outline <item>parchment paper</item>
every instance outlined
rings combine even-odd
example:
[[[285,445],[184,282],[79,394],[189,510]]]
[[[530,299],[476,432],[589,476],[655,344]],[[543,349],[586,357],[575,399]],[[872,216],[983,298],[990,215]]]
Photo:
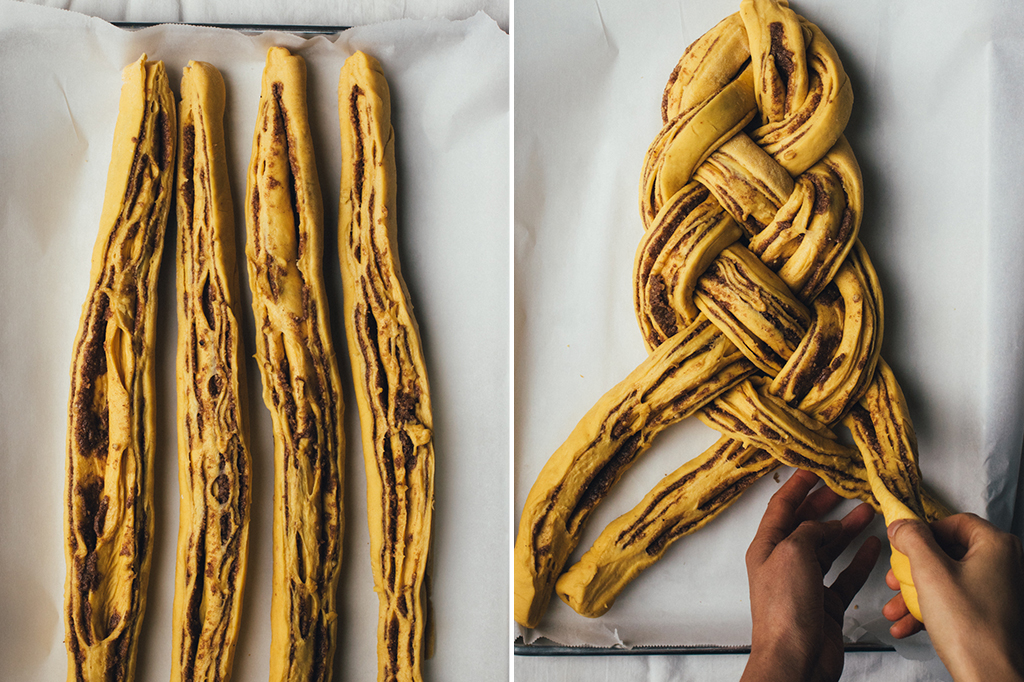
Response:
[[[916,425],[925,484],[955,509],[974,511],[1009,529],[1015,502],[1022,439],[1024,307],[1018,294],[1024,274],[1019,117],[1021,97],[1021,12],[995,3],[896,3],[885,1],[795,0],[790,4],[824,31],[836,48],[855,89],[854,111],[847,133],[865,178],[865,214],[860,235],[877,269],[885,299],[884,355],[902,384]],[[735,0],[547,3],[523,0],[517,3],[515,83],[515,501],[517,517],[540,468],[594,402],[646,357],[631,300],[633,256],[643,230],[636,205],[642,157],[661,125],[660,106],[664,84],[686,46],[739,7]],[[628,586],[605,617],[585,620],[556,598],[538,629],[521,632],[528,643],[541,635],[569,645],[743,645],[751,642],[744,555],[769,498],[790,471],[763,479],[703,530],[676,543],[661,562]],[[633,507],[660,478],[711,444],[718,435],[693,418],[664,432],[595,511],[571,563],[578,559],[608,522]],[[848,612],[847,637],[862,640],[887,630],[879,609],[893,595],[883,583],[889,555],[886,551]],[[867,531],[885,538],[880,518]],[[847,512],[855,503],[846,501],[835,514]]]
[[[440,17],[451,19],[469,18],[482,9],[507,33],[509,26],[509,0],[361,0],[305,0],[298,2],[275,0],[219,0],[215,2],[200,0],[151,0],[141,3],[124,0],[23,0],[28,2],[71,10],[110,21],[153,22],[220,23],[356,26],[403,18],[424,19]]]
[[[369,569],[365,479],[340,312],[341,286],[336,244],[340,151],[336,84],[343,59],[358,48],[379,57],[391,86],[398,160],[400,255],[422,333],[435,412],[436,482],[434,589],[436,655],[426,666],[427,679],[508,679],[508,513],[509,37],[482,13],[466,21],[397,21],[306,41],[285,33],[250,37],[224,30],[164,26],[133,33],[69,12],[3,0],[0,11],[0,378],[0,680],[62,680],[65,674],[62,515],[69,368],[100,212],[123,69],[143,52],[166,63],[175,92],[188,59],[208,60],[222,71],[227,85],[227,142],[234,205],[241,206],[266,50],[273,45],[285,45],[307,59],[311,120],[325,209],[325,271],[347,403],[346,524],[335,680],[376,679],[376,601]],[[138,680],[166,680],[170,669],[171,615],[178,502],[174,383],[174,258],[172,217],[159,291],[157,494],[154,560],[138,662]],[[270,626],[272,434],[255,363],[248,362],[253,469],[250,557],[234,680],[267,679]],[[252,316],[243,266],[244,323],[252,334]],[[239,253],[244,236],[242,212],[236,209]]]

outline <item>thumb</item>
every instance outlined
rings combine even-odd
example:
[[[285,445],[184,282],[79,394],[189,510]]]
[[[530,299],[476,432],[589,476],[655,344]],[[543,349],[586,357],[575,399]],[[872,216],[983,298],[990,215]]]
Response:
[[[947,555],[938,544],[930,528],[923,521],[915,519],[897,519],[887,527],[887,536],[893,548],[907,556],[914,569],[914,573],[918,575],[923,571],[931,571],[945,565]]]

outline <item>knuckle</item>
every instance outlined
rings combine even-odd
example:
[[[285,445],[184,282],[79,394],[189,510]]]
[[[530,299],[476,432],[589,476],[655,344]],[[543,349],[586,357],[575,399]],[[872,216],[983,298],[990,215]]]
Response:
[[[996,535],[995,540],[996,544],[1003,552],[1013,556],[1020,555],[1022,551],[1021,541],[1017,536],[1010,533],[1003,533],[1001,532]]]
[[[784,559],[788,562],[793,560],[806,553],[806,541],[800,536],[792,535],[777,546],[776,550],[780,555]]]

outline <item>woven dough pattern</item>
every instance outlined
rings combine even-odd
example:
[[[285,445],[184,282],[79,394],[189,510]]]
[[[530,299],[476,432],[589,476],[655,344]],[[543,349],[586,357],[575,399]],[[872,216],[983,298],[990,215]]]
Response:
[[[883,329],[882,297],[875,271],[858,237],[862,214],[862,177],[854,154],[843,134],[853,103],[852,88],[832,45],[818,28],[788,8],[785,0],[743,0],[740,11],[724,20],[688,48],[670,77],[662,103],[663,126],[647,152],[640,181],[640,211],[645,229],[634,263],[634,303],[649,357],[590,410],[544,467],[526,500],[515,548],[515,619],[524,626],[536,627],[553,591],[583,616],[603,615],[625,585],[660,557],[673,541],[697,529],[735,500],[749,485],[781,463],[813,471],[840,495],[869,502],[891,522],[897,518],[935,518],[948,513],[921,488],[915,435],[898,382],[879,354]],[[609,525],[579,562],[562,573],[589,513],[662,429],[693,414],[723,435],[715,445],[665,478],[638,506]],[[917,605],[905,562],[892,555],[907,603]],[[841,422],[851,430],[858,449],[839,443],[831,427]]]

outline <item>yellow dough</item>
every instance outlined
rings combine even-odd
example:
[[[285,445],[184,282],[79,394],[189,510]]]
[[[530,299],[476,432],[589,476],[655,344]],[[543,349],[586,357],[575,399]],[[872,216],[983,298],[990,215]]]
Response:
[[[881,290],[873,266],[858,236],[864,204],[860,168],[843,132],[853,105],[852,87],[830,42],[818,28],[792,11],[784,0],[742,0],[739,12],[723,20],[687,49],[669,79],[662,101],[662,129],[650,145],[640,175],[640,215],[645,230],[634,260],[634,306],[649,358],[597,402],[543,467],[523,506],[514,553],[514,619],[528,628],[539,624],[554,586],[561,598],[585,616],[599,616],[608,609],[624,586],[665,553],[668,544],[706,524],[757,478],[780,463],[811,470],[840,495],[867,501],[890,522],[897,518],[937,518],[949,513],[921,487],[913,429],[895,376],[879,356],[884,320]],[[724,436],[717,445],[666,477],[638,506],[609,525],[582,558],[559,578],[592,510],[662,429],[693,413]],[[910,609],[920,618],[905,556],[893,553],[893,566]],[[857,449],[841,444],[831,428],[842,422],[853,431]]]
[[[263,399],[272,415],[274,438],[273,588],[271,606],[270,680],[331,680],[337,629],[336,595],[341,557],[343,525],[343,398],[335,353],[331,341],[329,315],[322,274],[322,202],[307,115],[305,61],[276,46],[268,51],[247,180],[245,212],[247,231],[246,253],[256,332],[256,359],[263,381]]]
[[[667,476],[632,510],[609,524],[581,559],[562,574],[555,585],[559,597],[580,614],[589,617],[600,617],[610,608],[619,592],[641,572],[660,559],[674,540],[699,529],[725,509],[748,487],[762,476],[776,468],[779,462],[762,449],[745,445],[737,439],[723,436],[710,448]]]
[[[347,59],[341,71],[338,91],[343,165],[339,217],[339,254],[343,279],[345,324],[360,419],[367,488],[371,565],[380,605],[378,624],[378,681],[420,681],[428,622],[429,555],[434,494],[434,462],[430,394],[418,330],[399,265],[396,235],[394,132],[390,120],[390,92],[378,61],[359,51]]]
[[[73,349],[68,423],[64,520],[66,565],[65,608],[68,680],[133,680],[153,545],[153,465],[155,433],[154,350],[158,276],[167,218],[173,194],[176,130],[175,105],[162,62],[148,62],[145,55],[126,68],[99,230],[92,257],[89,287]]]
[[[620,383],[607,392],[582,418],[562,446],[549,458],[531,489],[522,512],[514,552],[514,619],[527,627],[535,627],[545,611],[562,568],[579,541],[586,520],[610,488],[662,430],[685,418],[753,372],[754,368],[708,320],[700,315],[693,323],[665,342]]]
[[[857,407],[847,417],[845,422],[853,434],[859,448],[864,455],[868,481],[888,525],[899,519],[931,519],[929,500],[923,499],[920,483],[921,476],[917,460],[917,444],[903,394],[890,368],[883,361],[875,378]],[[901,593],[910,613],[924,623],[911,575],[908,557],[892,548],[891,567],[901,586]]]
[[[184,70],[181,86],[177,196],[177,308],[178,328],[177,369],[180,512],[173,610],[171,680],[229,679],[238,633],[247,562],[251,477],[243,339],[238,311],[239,293],[232,200],[229,185],[223,125],[225,90],[221,75],[212,65],[193,61]]]

